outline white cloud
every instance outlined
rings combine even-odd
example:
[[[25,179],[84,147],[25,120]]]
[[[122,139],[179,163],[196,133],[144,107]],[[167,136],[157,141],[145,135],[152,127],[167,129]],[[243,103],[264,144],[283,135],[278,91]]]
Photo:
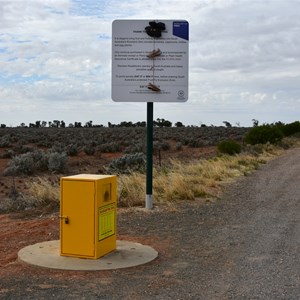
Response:
[[[6,1],[2,0],[0,4],[0,103],[1,107],[0,122],[17,125],[22,122],[34,122],[34,117],[43,116],[48,120],[56,119],[58,114],[68,122],[68,111],[72,111],[72,118],[84,119],[94,119],[96,123],[101,123],[101,118],[117,122],[140,116],[140,120],[145,119],[145,105],[126,104],[115,103],[110,100],[111,22],[118,18],[145,19],[187,19],[190,24],[190,98],[186,104],[157,104],[156,113],[175,121],[183,120],[188,123],[196,124],[206,119],[205,123],[221,123],[225,119],[233,123],[238,121],[243,125],[251,125],[252,117],[264,121],[280,119],[286,122],[293,121],[300,108],[300,38],[300,20],[298,16],[300,9],[300,2],[296,0],[279,1],[275,0],[250,1],[222,0],[153,1],[149,2],[133,0],[129,1],[106,0],[100,1],[74,0],[33,0],[29,1],[13,0]],[[243,119],[235,119],[237,114]]]

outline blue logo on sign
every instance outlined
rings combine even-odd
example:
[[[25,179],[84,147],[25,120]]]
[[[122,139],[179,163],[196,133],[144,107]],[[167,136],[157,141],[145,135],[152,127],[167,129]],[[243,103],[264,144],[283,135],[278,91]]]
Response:
[[[173,24],[173,35],[186,40],[189,40],[189,23],[186,21],[174,21]]]

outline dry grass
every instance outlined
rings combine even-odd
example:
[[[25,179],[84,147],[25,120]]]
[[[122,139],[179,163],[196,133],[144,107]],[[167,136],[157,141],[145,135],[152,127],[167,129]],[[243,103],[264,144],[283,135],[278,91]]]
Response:
[[[57,206],[59,205],[60,193],[59,184],[53,183],[51,182],[47,179],[39,177],[33,181],[27,184],[28,192],[25,198],[25,202],[26,201],[28,205],[36,206],[49,205]]]
[[[189,163],[183,163],[179,161],[172,161],[168,167],[154,169],[153,182],[153,198],[156,203],[168,203],[181,200],[193,200],[197,198],[202,198],[209,199],[218,197],[221,193],[225,184],[237,177],[244,176],[257,169],[260,165],[282,153],[282,149],[271,145],[267,145],[256,150],[252,153],[245,152],[241,154],[234,156],[225,155],[206,160],[196,160]],[[144,204],[145,194],[145,175],[137,173],[118,177],[118,186],[119,204],[122,206],[135,206]]]
[[[266,145],[262,146],[257,146],[248,149],[244,152],[234,156],[224,155],[215,157],[211,159],[196,160],[185,163],[175,160],[171,161],[168,167],[158,168],[154,168],[153,183],[153,198],[155,203],[164,203],[170,205],[176,201],[189,200],[193,200],[198,198],[211,199],[219,197],[223,190],[225,184],[233,180],[238,177],[246,175],[257,169],[260,165],[277,156],[283,152],[282,148],[276,147],[272,145]],[[118,176],[118,205],[124,207],[143,206],[145,202],[146,180],[146,175],[137,173]],[[48,205],[59,205],[59,185],[49,182],[48,179],[40,178],[28,184],[28,194],[25,200],[28,204],[33,206]],[[289,145],[299,145],[292,141],[288,141]]]

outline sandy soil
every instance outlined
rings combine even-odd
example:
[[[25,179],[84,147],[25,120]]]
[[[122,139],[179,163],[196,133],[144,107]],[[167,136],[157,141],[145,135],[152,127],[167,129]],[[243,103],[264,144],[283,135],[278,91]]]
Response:
[[[146,265],[128,269],[100,272],[79,272],[50,270],[28,266],[17,261],[17,252],[26,245],[59,238],[59,224],[58,213],[34,215],[21,213],[0,215],[0,298],[5,299],[184,299],[299,299],[300,291],[300,275],[299,271],[300,251],[300,227],[299,208],[300,190],[299,186],[300,172],[300,149],[287,150],[282,156],[270,162],[251,175],[243,178],[231,185],[221,199],[207,203],[200,201],[179,204],[169,208],[158,207],[151,211],[140,209],[120,209],[118,215],[118,238],[138,242],[152,246],[160,253],[158,259]]]

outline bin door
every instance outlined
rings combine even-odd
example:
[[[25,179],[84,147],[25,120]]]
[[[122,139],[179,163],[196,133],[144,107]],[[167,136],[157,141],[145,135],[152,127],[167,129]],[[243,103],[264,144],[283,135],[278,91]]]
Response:
[[[95,238],[94,240],[95,230],[94,211],[95,207],[94,200],[94,182],[89,181],[67,180],[63,180],[62,196],[61,203],[61,213],[64,217],[61,220],[61,255],[69,255],[93,257],[95,254]],[[65,218],[67,216],[67,223]]]

